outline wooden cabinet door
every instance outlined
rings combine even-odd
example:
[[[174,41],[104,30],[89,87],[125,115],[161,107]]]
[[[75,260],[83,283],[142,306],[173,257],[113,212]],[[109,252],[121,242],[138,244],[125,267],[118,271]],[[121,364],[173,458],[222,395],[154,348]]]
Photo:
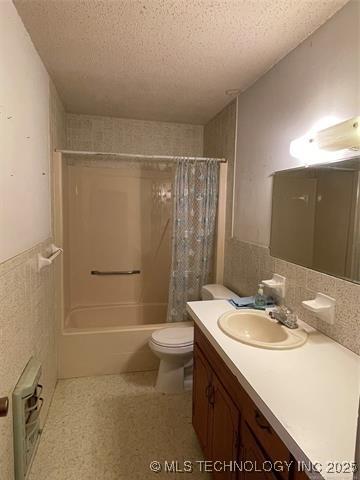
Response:
[[[303,471],[299,471],[295,469],[293,479],[296,480],[309,480],[309,479],[308,475],[304,472]]]
[[[210,458],[209,443],[210,410],[209,395],[211,389],[212,371],[207,361],[195,343],[194,354],[193,379],[193,405],[192,420],[194,429],[197,435],[205,456],[206,458]]]
[[[209,399],[212,411],[211,414],[211,424],[210,445],[211,459],[213,462],[213,478],[224,480],[233,480],[237,478],[237,473],[234,467],[230,470],[228,465],[232,462],[236,462],[238,458],[239,440],[240,415],[238,410],[229,395],[215,375],[213,376],[211,393]]]
[[[240,480],[275,480],[278,478],[271,472],[263,471],[262,468],[266,459],[255,438],[245,423],[243,423],[241,433],[241,456],[240,460],[243,466],[242,474],[240,476]]]

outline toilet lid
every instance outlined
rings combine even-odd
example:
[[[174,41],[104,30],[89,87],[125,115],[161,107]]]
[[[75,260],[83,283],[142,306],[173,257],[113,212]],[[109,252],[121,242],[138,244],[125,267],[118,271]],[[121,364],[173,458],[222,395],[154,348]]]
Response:
[[[194,327],[174,327],[172,328],[165,328],[157,330],[152,333],[152,341],[159,345],[172,347],[176,347],[192,345],[194,340]]]

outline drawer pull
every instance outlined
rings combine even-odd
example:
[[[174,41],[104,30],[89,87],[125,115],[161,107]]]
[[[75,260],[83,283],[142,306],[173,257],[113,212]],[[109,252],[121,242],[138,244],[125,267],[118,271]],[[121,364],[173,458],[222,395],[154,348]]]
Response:
[[[208,400],[209,400],[211,393],[211,383],[210,383],[206,386],[205,393],[205,394]]]
[[[205,389],[205,394],[208,400],[209,404],[213,406],[215,402],[215,388],[210,382]]]
[[[210,405],[213,406],[214,406],[215,402],[215,388],[212,384],[211,386],[209,400]]]
[[[270,433],[271,433],[271,428],[268,422],[258,410],[256,410],[255,413],[255,420],[257,424],[261,429],[266,430]]]

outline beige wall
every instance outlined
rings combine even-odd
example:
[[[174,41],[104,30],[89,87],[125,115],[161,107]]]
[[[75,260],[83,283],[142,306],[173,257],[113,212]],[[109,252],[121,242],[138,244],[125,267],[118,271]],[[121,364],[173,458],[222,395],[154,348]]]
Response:
[[[133,120],[120,118],[83,115],[67,114],[66,118],[67,136],[67,148],[73,150],[113,152],[171,155],[203,155],[203,126],[199,125],[182,124],[162,122]]]
[[[0,235],[0,263],[49,238],[51,227],[50,196],[49,185],[50,181],[48,155],[49,151],[49,80],[46,70],[33,46],[12,2],[8,0],[0,1],[0,69],[1,73],[0,88],[0,146],[1,164],[0,187],[1,194],[0,209],[0,231],[5,231],[7,235]]]
[[[285,302],[296,310],[303,319],[355,352],[360,353],[360,286],[309,270],[271,257],[268,249],[270,234],[271,204],[271,173],[276,170],[286,169],[300,164],[289,153],[290,141],[306,133],[323,116],[334,115],[342,119],[354,116],[360,112],[359,45],[359,21],[360,3],[352,0],[345,7],[238,98],[238,114],[235,197],[234,208],[234,237],[227,242],[225,261],[225,285],[245,295],[255,293],[258,283],[275,272],[285,275],[288,280],[288,290]],[[334,325],[325,324],[301,308],[301,300],[313,298],[316,292],[322,292],[337,298],[336,320]]]
[[[234,173],[235,146],[236,136],[236,99],[230,103],[209,122],[204,126],[204,156],[218,157],[227,159],[227,180],[226,203],[226,212],[225,235],[226,240],[232,236],[232,216],[233,212],[232,208]]]
[[[18,379],[31,356],[35,356],[41,361],[43,369],[41,382],[44,386],[45,403],[42,415],[43,422],[50,403],[57,379],[57,352],[55,292],[55,280],[56,270],[52,268],[37,272],[37,255],[41,252],[44,256],[52,238],[35,245],[30,245],[30,249],[18,252],[18,255],[0,264],[0,396],[11,396]],[[35,91],[31,82],[36,77],[39,67],[40,61],[11,2],[0,2],[2,8],[6,5],[7,11],[3,18],[8,21],[7,26],[13,29],[11,34],[17,37],[17,46],[23,48],[24,60],[27,70],[22,80],[34,95]],[[64,126],[65,118],[61,104],[47,76],[46,86],[42,89],[37,84],[36,93],[48,106],[50,90],[50,114],[51,134],[50,143],[54,146],[63,147],[65,137]],[[2,479],[10,480],[14,479],[13,464],[12,410],[10,404],[10,411],[7,417],[0,419],[0,475]],[[33,127],[37,137],[49,138],[49,126],[36,121],[37,116],[36,109],[29,108],[30,104],[26,95],[21,100],[22,109],[25,105],[32,116]],[[29,168],[35,170],[37,163],[32,163],[31,159],[36,150],[32,151],[32,142],[28,147],[30,151]],[[44,167],[48,173],[50,169],[50,154],[48,146]],[[45,194],[43,208],[50,212],[50,196]],[[13,82],[14,98],[19,99],[19,91],[15,91],[16,82]],[[15,132],[19,138],[24,132],[19,121],[19,130]],[[7,36],[6,41],[7,49],[11,49],[11,45]],[[22,204],[19,194],[13,201]],[[22,117],[19,109],[18,116]],[[21,219],[16,219],[18,224]]]
[[[326,23],[276,65],[250,88],[238,97],[237,165],[236,172],[234,235],[237,239],[265,246],[269,246],[271,209],[271,176],[272,172],[302,165],[303,161],[291,157],[289,151],[291,141],[305,134],[318,122],[325,117],[331,116],[338,117],[339,121],[358,115],[360,111],[360,2],[352,0]]]

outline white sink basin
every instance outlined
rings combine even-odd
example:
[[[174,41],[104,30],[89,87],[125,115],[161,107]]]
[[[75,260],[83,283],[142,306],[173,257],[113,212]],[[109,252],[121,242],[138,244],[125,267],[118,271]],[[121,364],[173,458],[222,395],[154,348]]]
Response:
[[[304,344],[307,339],[307,333],[301,329],[290,329],[271,319],[267,313],[250,309],[245,309],[241,310],[227,312],[219,318],[218,323],[222,331],[231,337],[243,343],[263,348],[272,349],[289,349],[298,347]]]

